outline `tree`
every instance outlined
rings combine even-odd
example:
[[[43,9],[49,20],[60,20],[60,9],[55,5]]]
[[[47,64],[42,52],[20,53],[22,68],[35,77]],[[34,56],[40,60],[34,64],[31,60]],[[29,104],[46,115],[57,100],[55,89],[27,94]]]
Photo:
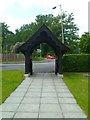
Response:
[[[71,50],[71,52],[76,52],[77,47],[78,43],[79,36],[78,35],[78,30],[79,30],[77,26],[74,22],[74,17],[73,13],[69,14],[68,14],[65,12],[64,14],[63,12],[62,19],[64,30],[64,42],[65,42],[64,44],[68,46]],[[61,16],[59,15],[55,17],[53,15],[49,14],[50,15],[40,15],[36,16],[36,23],[39,27],[44,24],[48,26],[50,29],[55,35],[58,39],[62,41],[62,35],[61,20]]]
[[[79,44],[80,50],[82,53],[89,53],[90,55],[90,33],[88,32],[86,32],[81,36]]]
[[[63,22],[64,26],[64,41],[66,45],[70,48],[72,52],[76,52],[76,51],[78,44],[79,37],[78,32],[79,28],[77,26],[74,22],[74,16],[72,12],[71,14],[67,15],[68,14],[64,14],[65,17]]]
[[[55,17],[51,14],[47,15],[37,15],[35,21],[35,22],[29,24],[25,24],[20,27],[20,29],[16,29],[15,34],[14,34],[10,31],[8,29],[9,26],[8,25],[4,23],[2,24],[3,32],[3,45],[4,47],[3,46],[4,50],[5,44],[9,42],[9,43],[13,45],[18,42],[24,42],[28,40],[38,29],[39,28],[44,24],[49,27],[49,28],[58,39],[62,41],[62,37],[61,20],[61,16],[59,15]],[[79,30],[77,26],[74,22],[74,17],[73,13],[69,14],[66,13],[68,12],[63,12],[62,19],[64,28],[63,32],[64,30],[64,39],[65,43],[64,44],[68,46],[71,50],[72,53],[75,53],[78,45],[78,41],[79,37],[78,34],[78,30]],[[43,52],[44,50],[45,54],[48,54],[48,51],[52,51],[50,47],[48,45],[44,45],[43,43],[42,47],[43,45]]]
[[[16,32],[15,35],[15,43],[14,44],[17,42],[24,42],[28,40],[34,33],[37,29],[37,27],[35,23],[30,23],[32,24],[25,24],[20,27],[20,29],[16,29],[15,32]]]
[[[35,21],[36,21],[36,25],[39,27],[43,25],[44,24],[49,27],[49,25],[50,27],[53,21],[54,17],[52,14],[48,14],[50,15],[37,15]]]
[[[2,52],[5,52],[6,48],[7,43],[8,44],[11,44],[12,40],[13,42],[13,37],[11,37],[15,34],[7,29],[10,27],[5,23],[1,23],[2,27]]]

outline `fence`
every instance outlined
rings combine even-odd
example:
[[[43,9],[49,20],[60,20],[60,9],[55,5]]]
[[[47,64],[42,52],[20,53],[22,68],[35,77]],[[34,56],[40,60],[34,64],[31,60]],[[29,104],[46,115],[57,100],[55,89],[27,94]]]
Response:
[[[25,59],[24,55],[22,54],[13,54],[9,53],[7,54],[3,54],[1,55],[0,53],[0,60],[5,61],[24,61]]]
[[[2,59],[2,54],[0,54],[0,62]]]

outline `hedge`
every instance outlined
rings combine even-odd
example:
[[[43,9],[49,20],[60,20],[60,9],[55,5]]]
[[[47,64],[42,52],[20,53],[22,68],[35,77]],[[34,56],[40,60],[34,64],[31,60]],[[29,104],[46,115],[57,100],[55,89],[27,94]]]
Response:
[[[66,72],[90,72],[90,54],[66,54],[68,55],[64,55],[62,59],[63,61],[63,71]]]

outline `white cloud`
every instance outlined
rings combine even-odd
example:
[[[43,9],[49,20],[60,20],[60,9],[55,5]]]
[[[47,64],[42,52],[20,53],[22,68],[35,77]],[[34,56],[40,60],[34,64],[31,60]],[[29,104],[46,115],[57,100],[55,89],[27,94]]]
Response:
[[[20,4],[21,7],[26,8],[30,8],[32,5],[33,4],[33,0],[32,1],[28,0],[16,0],[17,3]]]
[[[15,0],[0,0],[0,12],[5,12],[8,8],[14,4],[15,4]]]
[[[20,28],[23,24],[28,24],[32,22],[33,20],[33,22],[36,21],[32,18],[28,19],[30,18],[24,19],[21,21],[21,19],[15,19],[10,16],[8,16],[7,19],[5,17],[4,19],[8,25],[9,27],[10,25],[9,30],[15,32],[15,30]],[[3,22],[3,20],[0,21]]]
[[[56,15],[60,14],[60,9],[58,6],[57,9],[53,10],[51,9],[56,5],[60,5],[61,3],[63,11],[68,11],[69,13],[73,12],[75,17],[75,23],[79,26],[80,30],[80,34],[84,33],[83,32],[88,30],[88,0],[74,0],[76,1],[70,0],[0,0],[0,22],[5,22],[10,25],[12,30],[13,30],[20,27],[23,24],[29,23],[35,19],[35,15],[39,15],[38,14],[40,10],[42,14],[48,14],[50,13]],[[17,18],[13,15],[15,14],[10,14],[8,13],[8,9],[14,5],[17,4],[20,6],[20,10],[22,8],[26,10],[27,9],[31,11],[29,12],[33,11],[32,16],[30,13],[30,20],[28,16],[22,19],[18,18],[18,15]],[[41,10],[41,7],[43,7],[43,10]],[[35,8],[38,7],[38,10]]]
[[[55,0],[17,0],[17,1],[22,7],[27,8],[33,7],[36,6],[49,7],[53,7],[51,6],[55,5]],[[57,5],[59,2],[59,0],[57,0]]]

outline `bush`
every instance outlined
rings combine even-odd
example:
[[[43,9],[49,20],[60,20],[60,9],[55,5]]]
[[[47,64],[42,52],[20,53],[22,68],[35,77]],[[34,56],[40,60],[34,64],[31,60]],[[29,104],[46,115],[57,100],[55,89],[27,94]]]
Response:
[[[32,60],[37,61],[41,61],[45,59],[42,57],[33,57]]]
[[[66,54],[68,55],[64,55],[62,59],[63,59],[63,71],[68,72],[90,72],[90,54]]]

